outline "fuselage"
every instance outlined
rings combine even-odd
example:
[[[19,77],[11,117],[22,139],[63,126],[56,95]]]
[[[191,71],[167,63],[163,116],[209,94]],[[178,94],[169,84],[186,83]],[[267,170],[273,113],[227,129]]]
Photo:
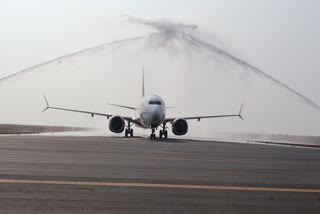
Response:
[[[137,110],[138,110],[138,116],[140,120],[141,127],[146,128],[156,128],[162,124],[165,118],[166,114],[166,107],[165,103],[161,97],[156,95],[151,95],[153,96],[149,96],[143,97],[143,98]]]

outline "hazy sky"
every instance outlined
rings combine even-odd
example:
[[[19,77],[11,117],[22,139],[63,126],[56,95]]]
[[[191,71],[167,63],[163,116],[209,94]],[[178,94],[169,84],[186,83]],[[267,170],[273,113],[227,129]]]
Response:
[[[1,58],[0,69],[0,76],[11,74],[33,65],[68,53],[122,38],[132,37],[135,33],[117,26],[117,16],[122,15],[128,15],[145,18],[153,18],[164,17],[199,25],[202,30],[218,36],[240,57],[291,86],[320,104],[320,59],[320,29],[319,25],[320,15],[320,1],[314,0],[200,0],[163,0],[159,1],[143,0],[124,0],[120,1],[96,0],[57,0],[53,1],[33,0],[26,1],[20,0],[1,0],[0,15],[1,32],[0,37],[0,54]]]

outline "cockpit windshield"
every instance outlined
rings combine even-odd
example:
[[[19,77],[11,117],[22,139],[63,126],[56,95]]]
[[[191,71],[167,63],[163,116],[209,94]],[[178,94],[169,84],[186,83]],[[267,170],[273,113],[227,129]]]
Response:
[[[161,101],[154,100],[150,100],[149,103],[149,105],[162,105]]]

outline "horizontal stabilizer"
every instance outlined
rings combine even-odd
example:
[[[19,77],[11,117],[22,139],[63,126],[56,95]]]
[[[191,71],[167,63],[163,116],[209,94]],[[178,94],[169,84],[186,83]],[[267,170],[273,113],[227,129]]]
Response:
[[[123,108],[134,110],[136,110],[136,108],[128,106],[121,105],[106,103],[109,105],[118,107]]]

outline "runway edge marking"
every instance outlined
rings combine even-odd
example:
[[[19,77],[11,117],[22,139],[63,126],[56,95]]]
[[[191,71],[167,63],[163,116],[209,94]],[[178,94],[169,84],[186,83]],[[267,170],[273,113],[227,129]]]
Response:
[[[18,180],[4,179],[0,179],[0,183],[21,184],[37,184],[56,185],[60,185],[83,186],[102,186],[109,187],[107,186],[114,187],[133,187],[156,188],[165,188],[188,189],[194,189],[215,190],[219,190],[242,191],[252,191],[275,192],[283,192],[304,193],[320,193],[320,189],[316,189],[294,188],[285,188],[263,187],[256,187],[234,186],[223,186],[203,185],[199,185],[177,184],[164,184],[142,183],[128,183],[106,182],[97,182],[75,181],[60,181],[38,180]]]

